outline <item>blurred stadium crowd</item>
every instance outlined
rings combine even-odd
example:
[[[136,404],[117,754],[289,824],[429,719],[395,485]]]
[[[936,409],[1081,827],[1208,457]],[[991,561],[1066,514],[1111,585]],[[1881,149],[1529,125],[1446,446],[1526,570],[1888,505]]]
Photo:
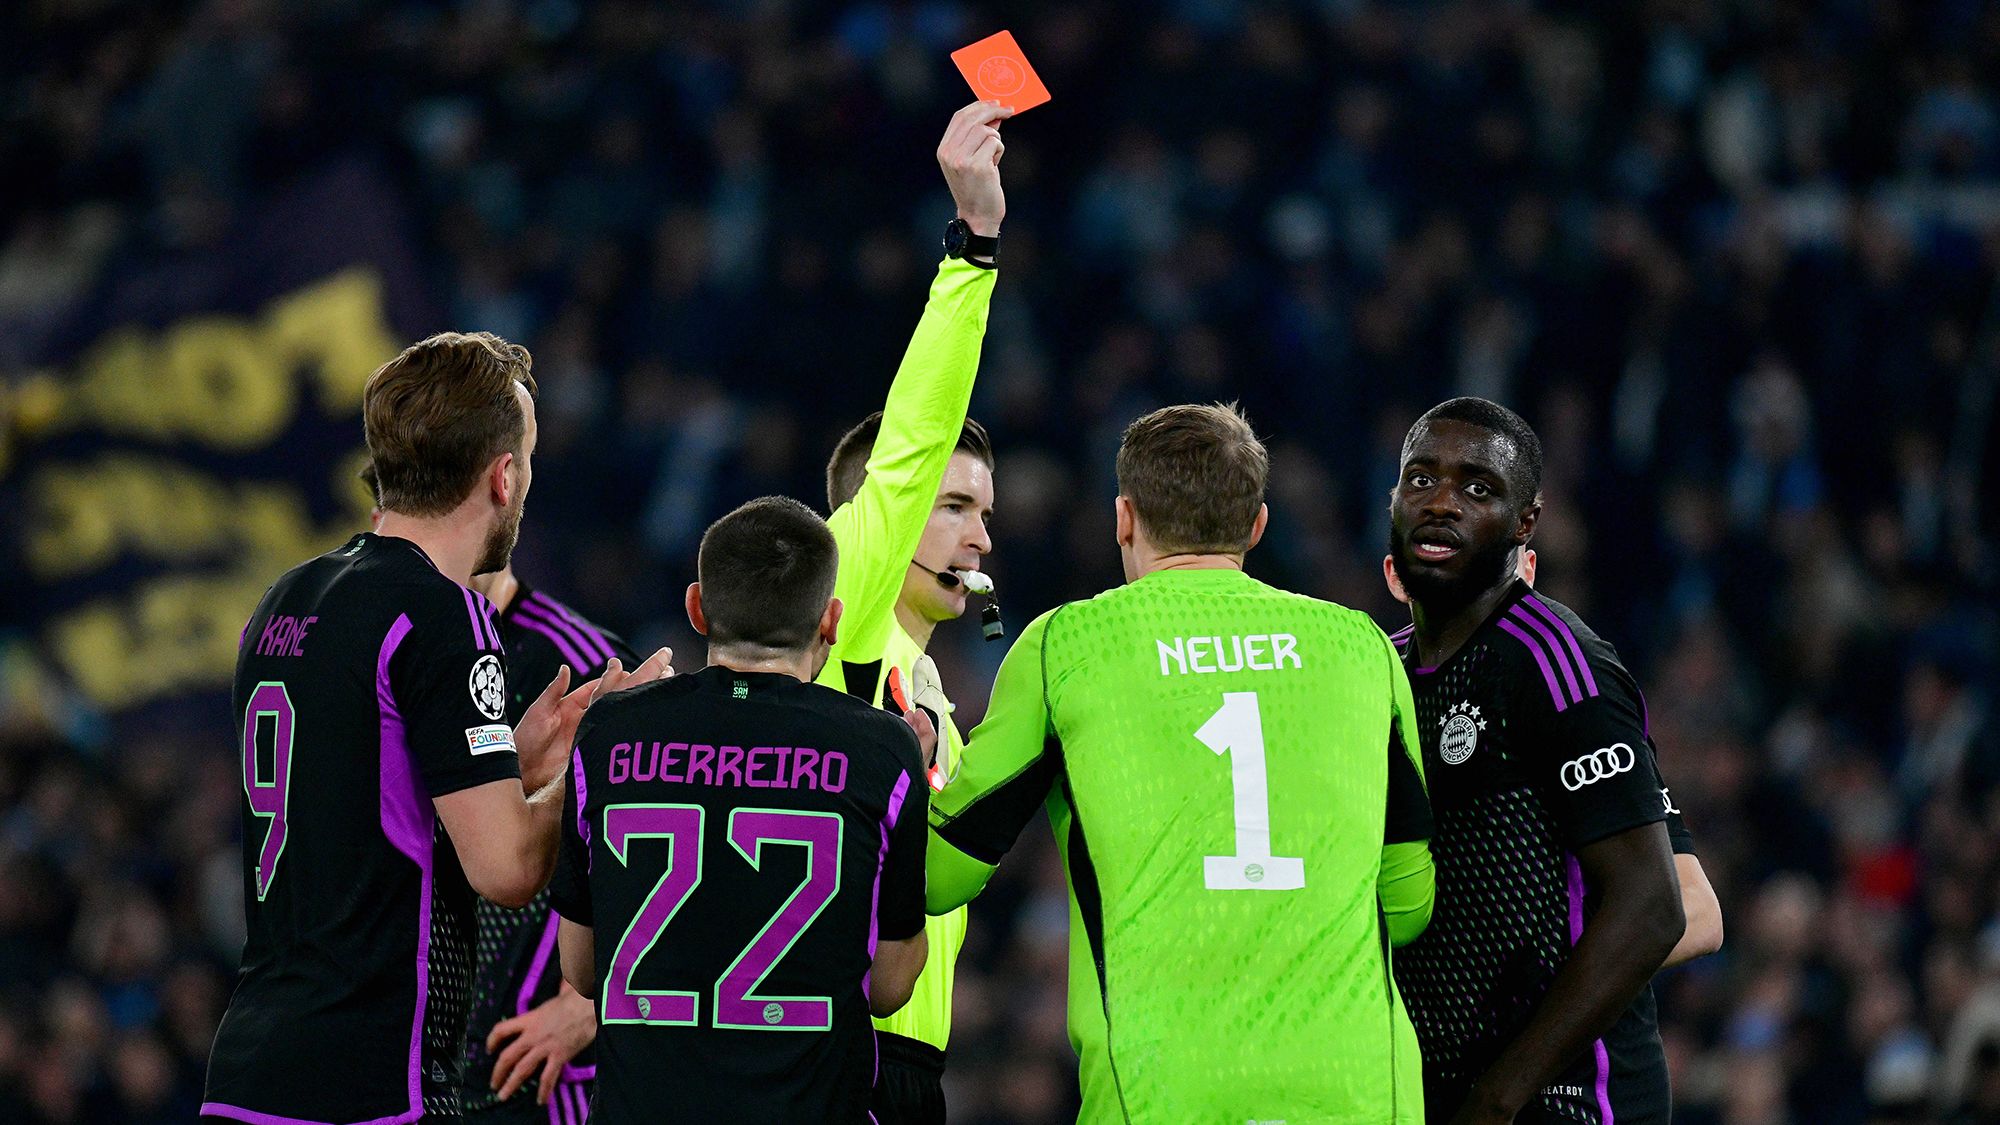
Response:
[[[968,98],[945,53],[1004,25],[1014,29],[1057,101],[1007,126],[1008,241],[975,407],[1000,449],[993,572],[1014,620],[1113,582],[1111,453],[1124,422],[1161,402],[1241,398],[1275,451],[1271,533],[1250,568],[1268,580],[1398,619],[1379,578],[1397,443],[1417,412],[1452,393],[1485,394],[1521,409],[1549,447],[1540,582],[1617,643],[1645,686],[1663,765],[1726,910],[1725,951],[1659,981],[1680,1122],[1749,1125],[2000,1121],[2000,741],[1995,722],[1995,275],[2000,249],[2000,8],[1971,2],[1644,0],[1610,3],[1173,0],[1169,3],[735,0],[213,0],[197,3],[41,0],[0,5],[0,383],[112,261],[196,254],[254,200],[346,160],[380,168],[399,188],[443,327],[492,330],[532,346],[544,392],[537,470],[517,568],[635,641],[700,659],[678,609],[704,523],[754,494],[823,495],[820,470],[838,432],[877,404],[917,315],[949,203],[930,155],[949,112]],[[0,667],[0,1056],[0,1120],[144,1123],[189,1120],[240,942],[237,793],[226,706],[206,696],[137,729],[24,683],[19,658]],[[1038,831],[974,910],[951,1056],[955,1121],[1065,1121],[1075,1095],[1063,1025],[1064,901],[1054,852]],[[965,622],[935,644],[968,730],[1000,653]]]

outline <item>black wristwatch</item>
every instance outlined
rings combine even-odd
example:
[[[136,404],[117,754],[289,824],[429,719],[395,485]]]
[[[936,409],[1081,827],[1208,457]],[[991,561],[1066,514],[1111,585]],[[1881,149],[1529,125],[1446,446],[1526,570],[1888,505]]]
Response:
[[[944,253],[950,258],[970,260],[980,257],[988,258],[997,264],[1000,239],[996,236],[984,236],[974,233],[962,218],[954,218],[947,224],[943,238]],[[970,263],[985,268],[991,268],[987,263],[974,260]]]

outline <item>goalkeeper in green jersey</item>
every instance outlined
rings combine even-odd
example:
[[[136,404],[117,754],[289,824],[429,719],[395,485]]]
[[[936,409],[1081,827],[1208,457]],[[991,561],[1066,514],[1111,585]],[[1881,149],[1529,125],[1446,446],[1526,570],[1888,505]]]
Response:
[[[986,718],[972,733],[956,777],[932,800],[927,907],[950,911],[976,895],[1037,808],[1046,807],[1071,887],[1070,1034],[1080,1060],[1084,1123],[1421,1123],[1421,1054],[1390,970],[1391,948],[1414,939],[1427,925],[1433,896],[1430,821],[1410,686],[1390,642],[1365,614],[1267,586],[1242,572],[1243,557],[1265,531],[1266,450],[1233,407],[1176,405],[1145,416],[1128,427],[1117,457],[1117,536],[1128,584],[1044,614],[1029,625],[1003,661]]]
[[[841,439],[827,467],[829,523],[840,551],[835,594],[844,606],[838,639],[818,681],[903,713],[922,701],[935,716],[939,736],[935,762],[927,763],[933,788],[956,769],[963,740],[950,719],[950,706],[934,686],[918,700],[916,679],[934,685],[935,674],[915,675],[936,624],[962,615],[973,587],[991,588],[977,568],[992,546],[985,527],[993,509],[992,452],[983,427],[966,417],[996,276],[999,228],[1006,209],[998,167],[1004,149],[996,126],[1012,112],[989,102],[976,102],[954,115],[936,154],[958,209],[945,234],[945,251],[924,312],[888,393],[884,410],[858,424]],[[876,1020],[879,1061],[874,1113],[880,1125],[940,1125],[946,1119],[941,1082],[951,1017],[954,964],[967,927],[962,908],[927,921],[929,957],[909,1003],[892,1016]]]

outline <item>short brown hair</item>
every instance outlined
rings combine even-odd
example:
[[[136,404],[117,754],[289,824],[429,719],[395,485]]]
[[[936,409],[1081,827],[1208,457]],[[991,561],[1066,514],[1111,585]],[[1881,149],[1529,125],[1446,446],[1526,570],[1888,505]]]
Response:
[[[791,652],[810,647],[835,586],[838,559],[836,543],[824,520],[802,503],[788,497],[768,496],[747,502],[710,526],[701,539],[697,562],[703,613],[707,620],[709,644],[724,647],[742,645]]]
[[[514,396],[513,385],[520,382],[532,397],[536,392],[530,351],[490,333],[447,332],[415,343],[377,370],[368,380],[363,397],[364,427],[375,478],[378,507],[412,516],[436,516],[450,511],[462,502],[487,464],[504,451],[520,452],[527,421]]]
[[[880,430],[883,414],[878,410],[854,426],[838,442],[827,466],[828,511],[832,512],[853,498],[866,478],[866,467]],[[976,457],[991,471],[996,463],[988,432],[977,420],[966,417],[954,452],[966,452]]]
[[[1237,552],[1247,549],[1266,488],[1269,466],[1267,451],[1236,404],[1165,406],[1128,425],[1115,460],[1120,493],[1127,498],[1155,547],[1176,552]]]

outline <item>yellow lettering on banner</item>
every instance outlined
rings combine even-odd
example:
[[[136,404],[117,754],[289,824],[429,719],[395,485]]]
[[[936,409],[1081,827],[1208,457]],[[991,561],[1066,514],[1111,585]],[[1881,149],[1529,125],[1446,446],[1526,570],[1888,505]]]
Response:
[[[47,634],[56,659],[71,678],[95,703],[108,708],[124,708],[187,690],[220,688],[230,683],[240,633],[270,577],[242,572],[218,576],[169,576],[138,584],[129,594],[93,602],[52,622]]]
[[[27,487],[33,516],[27,523],[24,554],[33,578],[47,583],[103,568],[122,553],[175,564],[222,556],[239,565],[256,564],[281,569],[337,545],[366,521],[341,515],[326,530],[314,525],[300,491],[289,483],[233,482],[172,461],[132,454],[114,454],[84,464],[52,466],[36,475]]]
[[[41,580],[97,568],[105,564],[116,551],[119,539],[113,515],[98,498],[101,492],[91,474],[53,471],[41,474],[29,487],[30,503],[37,516],[29,521],[25,544],[25,558],[32,575]]]
[[[158,440],[190,439],[227,451],[259,448],[278,437],[296,416],[300,376],[317,384],[320,410],[336,418],[357,414],[367,377],[399,350],[385,312],[383,284],[374,270],[356,266],[272,301],[259,318],[204,314],[179,321],[157,334],[129,325],[109,331],[82,355],[73,382],[56,382],[64,398],[53,428],[72,430],[96,426],[108,432]]]
[[[184,430],[218,448],[233,450],[256,449],[276,439],[295,414],[296,387],[265,333],[241,317],[197,317],[177,323],[164,338],[160,389],[170,397],[171,409]]]
[[[320,386],[320,401],[323,412],[336,416],[359,411],[363,387],[374,370],[400,350],[385,314],[385,300],[381,278],[372,270],[354,267],[274,302],[266,313],[264,327],[277,353],[290,365],[307,365]]]
[[[146,332],[130,327],[113,330],[87,349],[79,365],[80,376],[71,399],[58,416],[70,429],[96,422],[139,436],[164,437],[170,432],[171,414],[162,407],[151,377],[152,351]]]

